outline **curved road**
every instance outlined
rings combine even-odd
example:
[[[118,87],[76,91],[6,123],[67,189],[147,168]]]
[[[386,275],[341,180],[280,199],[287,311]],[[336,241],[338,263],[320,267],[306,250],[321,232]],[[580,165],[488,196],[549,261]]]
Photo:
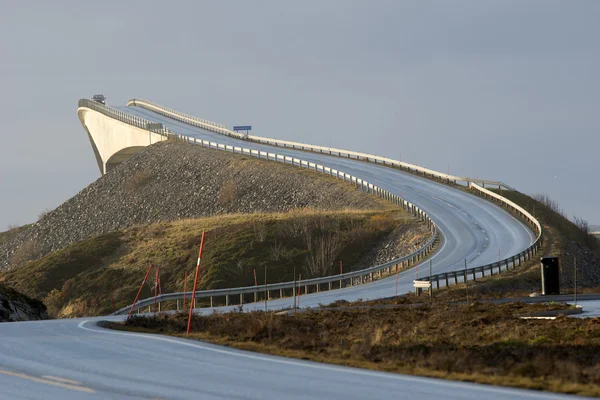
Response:
[[[83,320],[63,320],[0,324],[0,398],[21,399],[72,399],[89,398],[124,399],[139,398],[198,399],[331,398],[352,399],[409,397],[413,399],[522,399],[567,398],[550,394],[376,372],[255,354],[182,339],[109,331],[96,326],[97,317]],[[463,268],[465,257],[471,266],[485,264],[497,260],[499,250],[502,257],[517,253],[528,247],[534,240],[533,233],[507,212],[493,204],[464,192],[399,171],[374,164],[246,142],[208,132],[170,119],[137,107],[120,107],[123,111],[162,123],[177,133],[213,141],[275,152],[326,165],[365,179],[405,198],[429,213],[444,235],[444,241],[433,258],[433,270],[437,272]],[[301,305],[315,305],[343,298],[348,299],[386,297],[394,294],[396,280],[391,278],[352,288],[301,296]],[[410,270],[401,273],[402,289],[410,286],[414,272]],[[270,302],[269,307],[287,307],[290,301],[280,303]],[[262,308],[262,303],[246,307]],[[123,317],[105,317],[117,321]]]
[[[552,394],[370,371],[264,355],[170,337],[110,331],[97,327],[94,319],[82,319],[0,324],[0,398],[7,399],[236,399],[242,400],[283,399],[335,399],[352,400],[408,398],[416,400],[446,399],[489,400],[569,398]]]

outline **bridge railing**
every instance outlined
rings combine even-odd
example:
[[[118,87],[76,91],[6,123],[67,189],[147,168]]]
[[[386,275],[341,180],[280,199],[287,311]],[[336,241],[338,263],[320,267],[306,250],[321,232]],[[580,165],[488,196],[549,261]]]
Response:
[[[388,166],[407,170],[424,176],[455,183],[463,182],[480,196],[485,197],[498,203],[515,213],[528,223],[537,235],[534,243],[522,252],[490,264],[462,270],[451,271],[420,278],[422,280],[436,281],[436,287],[440,287],[439,280],[443,280],[447,285],[453,277],[456,284],[460,277],[466,281],[469,274],[475,279],[479,276],[484,276],[487,269],[489,274],[494,274],[494,267],[500,273],[529,260],[540,250],[542,242],[542,228],[538,221],[526,211],[511,201],[478,185],[492,185],[513,190],[510,186],[498,181],[480,180],[440,173],[429,169],[391,159],[368,154],[267,138],[256,136],[247,136],[228,130],[225,126],[184,114],[141,99],[131,99],[127,105],[142,107],[182,122],[221,134],[227,135],[276,146],[287,147],[324,154],[329,154],[382,164]],[[307,168],[313,168],[318,172],[326,173],[336,171],[323,166],[293,158],[272,153],[219,144],[179,135],[174,135],[183,140],[200,144],[207,147],[228,151],[242,148],[241,153],[267,159],[289,163]],[[359,185],[364,190],[382,196],[396,196],[352,176],[348,181]],[[409,209],[413,212],[427,220],[434,232],[432,243],[437,235],[437,229],[428,216],[414,205],[410,205]],[[342,173],[342,179],[346,180],[349,174]],[[398,204],[406,207],[407,202],[404,200]],[[330,282],[337,281],[340,276],[335,276]],[[136,308],[145,307],[136,304]],[[340,178],[339,170],[336,177]]]
[[[542,226],[537,219],[522,207],[500,195],[471,182],[468,187],[473,190],[480,196],[497,203],[519,217],[528,224],[531,229],[535,232],[536,236],[534,243],[520,253],[501,259],[495,262],[480,266],[469,268],[465,264],[465,269],[444,272],[422,277],[416,280],[425,281],[430,281],[432,284],[431,289],[439,289],[440,285],[440,281],[447,286],[453,281],[453,283],[466,282],[470,276],[472,280],[486,276],[486,271],[489,276],[502,273],[514,268],[528,261],[534,257],[542,247],[543,234],[543,230]]]
[[[167,128],[163,126],[161,129],[153,128],[151,124],[155,124],[155,122],[129,114],[90,99],[80,99],[78,103],[78,107],[83,107],[91,109],[111,118],[142,129],[151,131],[160,135],[167,136],[169,132]]]
[[[202,127],[217,128],[227,130],[227,126],[226,125],[214,122],[204,119],[193,116],[162,106],[156,104],[146,100],[136,99],[135,98],[128,101],[127,104],[129,106],[138,106],[146,108],[156,112],[160,114],[164,113],[171,117],[179,117],[182,122],[188,121],[192,121],[196,123]]]
[[[427,223],[431,231],[431,236],[425,244],[411,254],[383,264],[356,271],[330,276],[303,280],[299,286],[305,287],[314,286],[320,291],[321,285],[327,284],[327,291],[334,288],[333,283],[339,283],[338,288],[343,286],[343,282],[353,285],[369,282],[386,273],[389,274],[399,272],[402,268],[411,266],[425,259],[434,249],[438,232],[434,223],[428,214],[418,207],[397,195],[352,175],[339,170],[296,158],[278,154],[235,146],[231,146],[181,135],[171,135],[177,139],[212,149],[220,150],[250,156],[305,168],[339,179],[354,185],[366,193],[373,194],[394,204],[401,207],[416,217]],[[242,303],[244,294],[278,290],[282,296],[284,290],[296,288],[297,283],[291,282],[282,282],[259,287],[254,286],[250,287],[222,289],[202,291],[196,292],[196,298],[211,298],[224,295],[229,306],[229,296],[240,295],[240,303]],[[190,298],[191,293],[171,293],[157,297],[157,301],[160,302]],[[154,298],[139,301],[135,306],[134,311],[154,304]],[[121,314],[129,312],[131,305],[114,313]]]
[[[279,147],[284,147],[303,150],[321,154],[326,154],[343,157],[381,164],[388,166],[397,168],[449,183],[450,182],[456,183],[461,182],[466,185],[470,182],[475,182],[484,185],[490,185],[509,190],[515,190],[509,186],[498,181],[483,180],[456,176],[440,172],[412,164],[392,159],[369,154],[334,148],[314,145],[250,135],[247,136],[227,129],[225,125],[221,125],[197,118],[142,99],[130,99],[127,104],[129,106],[138,106],[191,125],[217,133],[238,138]]]

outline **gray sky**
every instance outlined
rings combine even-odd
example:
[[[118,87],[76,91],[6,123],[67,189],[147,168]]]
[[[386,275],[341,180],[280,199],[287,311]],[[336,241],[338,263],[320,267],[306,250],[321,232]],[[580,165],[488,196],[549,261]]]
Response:
[[[109,1],[0,1],[0,136],[0,228],[35,221],[42,210],[54,208],[100,177],[88,139],[76,116],[77,100],[98,93],[106,94],[109,104],[122,105],[131,97],[141,97],[201,117],[228,124],[252,124],[255,134],[351,149],[392,157],[450,173],[504,181],[526,193],[546,192],[569,213],[600,224],[598,164],[599,160],[600,48],[600,1],[567,0],[373,1]]]

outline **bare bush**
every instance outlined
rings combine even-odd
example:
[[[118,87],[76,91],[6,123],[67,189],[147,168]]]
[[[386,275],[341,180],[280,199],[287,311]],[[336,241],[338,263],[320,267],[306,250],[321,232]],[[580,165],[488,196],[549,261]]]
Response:
[[[218,204],[223,205],[232,203],[238,198],[238,194],[237,185],[231,180],[223,185],[220,190],[217,201]]]
[[[590,234],[590,230],[588,222],[585,219],[575,216],[573,220],[573,222],[577,227],[579,229],[584,233],[587,234],[585,235]]]
[[[331,271],[333,263],[337,256],[342,246],[342,242],[338,234],[334,234],[329,232],[324,232],[316,237],[311,245],[311,249],[307,258],[307,264],[306,269],[309,276],[314,277],[318,277],[328,275]]]
[[[231,264],[227,265],[224,269],[227,275],[235,281],[239,281],[244,279],[248,274],[249,268],[246,267],[246,263],[242,259],[238,259],[235,264]]]
[[[44,209],[38,216],[38,221],[41,220],[49,214],[52,210],[48,209]]]
[[[259,243],[263,243],[266,239],[267,233],[266,225],[263,223],[254,222],[253,227],[253,231],[255,240]]]
[[[275,241],[273,245],[270,250],[271,259],[274,261],[279,261],[282,255],[283,254],[284,254],[286,249],[285,248],[280,241],[279,243],[275,237]]]
[[[533,196],[534,200],[538,201],[539,202],[549,208],[556,213],[564,217],[566,217],[565,213],[564,212],[560,206],[556,201],[551,199],[547,194],[539,193]]]

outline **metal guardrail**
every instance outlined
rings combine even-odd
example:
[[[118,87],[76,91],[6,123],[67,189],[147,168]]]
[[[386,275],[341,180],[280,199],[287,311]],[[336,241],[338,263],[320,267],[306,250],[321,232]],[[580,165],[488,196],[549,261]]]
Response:
[[[457,182],[462,181],[481,196],[500,203],[526,220],[537,233],[537,237],[533,244],[519,254],[489,264],[468,269],[445,272],[418,279],[436,281],[436,288],[440,287],[439,280],[444,279],[447,286],[451,277],[458,283],[458,276],[464,273],[463,280],[467,280],[470,273],[475,280],[478,273],[484,277],[486,268],[492,276],[494,267],[498,267],[498,273],[502,272],[502,264],[505,271],[531,259],[541,247],[542,239],[542,228],[538,221],[526,211],[511,201],[484,188],[475,183],[496,185],[511,190],[515,190],[502,182],[474,179],[449,175],[414,165],[378,156],[344,150],[253,136],[247,136],[228,130],[226,126],[184,114],[141,99],[132,99],[126,104],[142,107],[182,122],[221,134],[276,146],[281,146],[324,154],[330,154],[367,161],[404,169],[442,180]],[[391,193],[350,175],[319,165],[291,157],[233,146],[229,146],[179,135],[174,135],[188,142],[198,143],[206,147],[235,152],[239,149],[239,153],[296,165],[332,175],[336,171],[336,177],[354,183],[362,189],[391,201],[396,197],[401,200],[397,203],[427,221],[432,227],[434,234],[431,239],[431,245],[426,245],[425,254],[429,252],[437,235],[437,229],[427,214],[413,205]],[[197,293],[197,298],[250,293],[255,293],[258,289],[253,286],[246,288],[222,289],[215,291],[203,291]],[[329,279],[325,281],[310,283],[310,280],[303,281],[303,285],[330,283],[350,278],[344,274],[319,279]],[[147,306],[147,302],[154,301],[154,298],[139,301],[134,310]],[[175,300],[165,296],[179,296],[182,300],[184,293],[163,295],[160,301]],[[267,290],[291,288],[275,286],[285,284],[274,284],[273,286],[267,285]],[[371,267],[381,271],[388,268],[387,263],[382,266]],[[361,272],[369,269],[350,273],[361,277]],[[403,261],[394,260],[391,265],[397,265]],[[287,285],[294,285],[288,281]]]
[[[165,113],[172,117],[179,117],[182,122],[191,121],[203,126],[207,126],[211,128],[217,128],[227,130],[227,126],[223,124],[216,123],[211,121],[186,114],[163,106],[158,105],[149,101],[138,99],[133,98],[127,102],[127,106],[138,106],[146,108],[161,114]]]
[[[78,108],[88,108],[109,117],[130,125],[165,136],[169,134],[168,129],[160,124],[162,128],[155,128],[159,126],[155,121],[152,121],[129,114],[89,99],[80,99],[78,103]]]
[[[499,181],[482,180],[445,174],[437,171],[415,165],[392,159],[369,154],[340,149],[301,143],[250,135],[247,136],[227,129],[225,125],[221,125],[206,121],[165,107],[146,100],[134,98],[128,101],[127,106],[138,106],[191,125],[217,133],[237,138],[270,145],[278,147],[284,147],[303,150],[321,154],[327,154],[342,157],[353,158],[359,160],[376,163],[405,170],[414,173],[448,182],[464,182],[467,186],[469,182],[476,182],[485,186],[486,184],[505,188],[508,190],[514,190],[513,188]]]
[[[474,281],[478,277],[484,277],[487,269],[489,276],[494,275],[494,269],[497,268],[497,273],[499,274],[530,260],[538,252],[542,245],[542,240],[543,228],[537,219],[524,209],[515,203],[493,192],[479,186],[471,182],[468,187],[473,189],[481,196],[491,201],[497,202],[527,222],[529,226],[537,235],[533,244],[523,251],[519,253],[486,265],[445,272],[419,278],[420,281],[436,282],[436,289],[439,289],[441,280],[445,282],[445,286],[449,286],[449,279],[453,279],[455,284],[459,282],[459,277],[462,278],[462,282],[466,282],[470,275]]]
[[[349,279],[352,286],[353,279],[360,277],[360,283],[372,280],[376,273],[382,274],[385,269],[389,275],[393,266],[397,272],[400,267],[410,266],[425,259],[433,249],[438,233],[437,228],[429,216],[417,206],[386,190],[354,176],[338,170],[292,157],[261,151],[234,146],[226,145],[180,135],[172,135],[180,140],[190,143],[201,145],[208,148],[236,153],[306,168],[344,181],[353,184],[364,192],[376,195],[401,207],[427,223],[433,233],[430,239],[419,249],[408,255],[384,264],[360,270],[332,276],[303,280],[300,285],[304,287],[315,285],[328,284],[331,289],[333,282],[339,282]],[[295,282],[284,282],[258,287],[254,286],[248,287],[200,291],[196,292],[196,298],[209,298],[221,296],[241,295],[263,291],[295,289]],[[157,297],[157,302],[180,300],[191,297],[191,293],[171,293]],[[134,311],[154,303],[154,297],[136,302]],[[131,305],[114,312],[115,316],[126,313],[131,309]]]

